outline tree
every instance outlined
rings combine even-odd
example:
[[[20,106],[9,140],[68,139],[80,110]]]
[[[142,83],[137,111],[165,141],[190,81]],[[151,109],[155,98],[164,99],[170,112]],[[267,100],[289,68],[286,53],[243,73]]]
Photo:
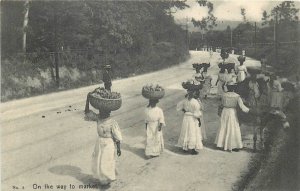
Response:
[[[203,20],[197,20],[193,18],[191,20],[194,26],[200,28],[202,30],[207,32],[208,31],[213,29],[213,28],[218,25],[216,23],[217,19],[213,14],[213,10],[214,8],[213,3],[210,2],[205,0],[199,0],[197,1],[200,6],[206,6],[208,9],[208,16],[203,18],[201,19]]]
[[[23,47],[23,52],[26,52],[26,44],[27,28],[28,22],[29,6],[29,0],[26,0],[24,4],[24,10],[25,12],[24,16],[23,29],[23,44],[22,49]]]
[[[245,8],[241,8],[241,13],[243,20],[243,22],[247,22],[246,16],[246,12]]]
[[[269,21],[269,17],[270,17],[265,9],[262,14],[262,20],[261,18],[262,22],[262,26],[267,25]]]

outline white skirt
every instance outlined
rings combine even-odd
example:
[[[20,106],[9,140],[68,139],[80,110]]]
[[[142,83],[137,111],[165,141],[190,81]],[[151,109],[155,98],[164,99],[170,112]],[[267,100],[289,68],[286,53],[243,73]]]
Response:
[[[116,176],[115,157],[115,147],[112,138],[103,138],[99,137],[96,142],[93,155],[92,156],[92,171],[94,175],[97,179],[99,179],[100,183],[104,185],[116,180]]]
[[[239,148],[237,149],[243,148],[242,140],[240,128],[237,116],[237,113],[235,108],[223,108],[223,110],[221,116],[221,123],[215,141],[215,145],[216,143],[217,147],[224,148],[224,150],[231,150],[237,148]]]
[[[186,115],[184,115],[181,132],[179,138],[177,146],[183,148],[183,150],[185,150],[194,149],[198,151],[198,150],[203,149],[202,138],[201,134],[201,130],[199,126],[198,125],[198,121],[195,117]]]

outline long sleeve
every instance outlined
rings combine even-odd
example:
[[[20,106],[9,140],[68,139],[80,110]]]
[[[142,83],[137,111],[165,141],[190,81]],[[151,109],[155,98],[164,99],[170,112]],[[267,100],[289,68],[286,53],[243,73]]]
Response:
[[[249,112],[249,108],[245,106],[241,98],[239,96],[238,99],[238,104],[242,111],[248,113]]]
[[[112,127],[112,135],[114,139],[118,141],[122,141],[122,137],[120,129],[118,123],[115,121]]]
[[[85,114],[85,120],[88,121],[97,121],[98,119],[98,115],[96,113],[91,110],[89,110],[88,113]]]
[[[159,119],[159,123],[163,124],[165,127],[165,121],[163,112],[160,108],[159,114],[160,112],[159,116],[160,114]]]

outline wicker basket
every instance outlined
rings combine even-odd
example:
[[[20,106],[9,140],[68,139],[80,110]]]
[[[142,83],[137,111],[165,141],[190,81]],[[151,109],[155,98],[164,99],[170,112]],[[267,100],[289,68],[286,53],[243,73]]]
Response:
[[[102,110],[109,111],[113,111],[117,110],[121,107],[122,103],[122,99],[121,98],[117,99],[107,99],[93,96],[93,94],[90,94],[89,100],[91,105],[95,108],[101,111]]]
[[[182,83],[182,87],[185,89],[190,90],[198,90],[202,89],[203,85],[201,84],[197,84],[199,85],[192,84]]]
[[[145,97],[147,99],[161,99],[163,96],[164,98],[165,92],[164,90],[160,91],[149,91],[142,89],[142,93],[143,97]]]

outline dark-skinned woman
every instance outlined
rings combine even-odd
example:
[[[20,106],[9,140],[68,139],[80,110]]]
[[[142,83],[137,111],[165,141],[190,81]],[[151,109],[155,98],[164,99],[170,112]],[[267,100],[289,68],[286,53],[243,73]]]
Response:
[[[215,141],[215,143],[218,148],[223,148],[221,149],[232,151],[232,150],[237,151],[243,147],[242,139],[241,134],[239,122],[238,120],[236,108],[240,107],[242,111],[247,113],[249,112],[249,108],[248,108],[244,105],[242,100],[239,94],[235,93],[236,85],[236,84],[232,82],[227,84],[227,86],[228,92],[224,93],[222,97],[222,105],[223,109],[221,114],[220,125]]]
[[[92,157],[92,170],[94,175],[99,181],[101,185],[109,185],[112,181],[116,180],[116,175],[115,152],[115,144],[117,148],[117,156],[121,156],[120,142],[122,141],[122,137],[120,129],[116,121],[110,117],[110,111],[99,111],[99,115],[90,110],[86,111],[86,112],[86,120],[93,121],[97,121],[97,138]]]
[[[199,127],[199,123],[198,119],[201,117],[200,106],[198,102],[194,97],[195,97],[196,92],[192,90],[188,90],[188,93],[185,99],[181,101],[177,104],[177,111],[182,111],[185,113],[184,114],[181,131],[178,142],[177,146],[182,148],[185,151],[190,151],[192,155],[193,154],[198,154],[199,151],[203,148],[201,132],[201,128]]]
[[[160,155],[163,151],[164,147],[164,143],[162,131],[162,127],[165,126],[164,114],[162,109],[156,106],[159,101],[158,99],[149,99],[149,103],[144,113],[145,113],[145,121],[146,133],[147,137],[146,140],[145,155],[150,158],[151,157],[155,157]]]

